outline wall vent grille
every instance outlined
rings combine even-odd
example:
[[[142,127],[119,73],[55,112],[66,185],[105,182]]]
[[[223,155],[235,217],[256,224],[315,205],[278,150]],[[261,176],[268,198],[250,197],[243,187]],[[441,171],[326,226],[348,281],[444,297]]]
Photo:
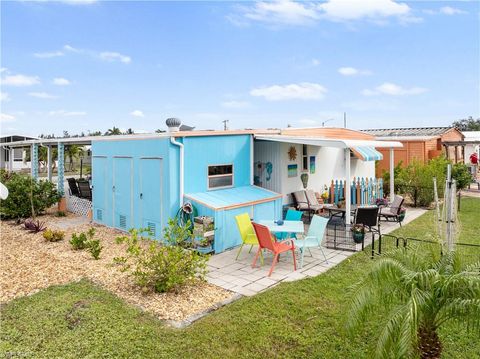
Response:
[[[101,209],[97,209],[96,214],[97,220],[102,221],[103,219],[103,210]]]
[[[119,215],[119,227],[123,229],[126,229],[127,226],[126,221],[126,216],[124,215]]]
[[[149,233],[151,236],[156,237],[156,224],[152,222],[147,222],[147,226]]]

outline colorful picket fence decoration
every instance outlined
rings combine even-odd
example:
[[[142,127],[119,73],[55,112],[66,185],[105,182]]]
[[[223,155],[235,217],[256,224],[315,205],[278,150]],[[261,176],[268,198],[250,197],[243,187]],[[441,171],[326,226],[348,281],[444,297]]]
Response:
[[[348,187],[351,192],[351,204],[362,205],[374,204],[378,198],[383,198],[383,178],[354,178]],[[329,203],[338,204],[339,201],[345,199],[345,190],[347,185],[345,180],[332,180],[329,189]]]

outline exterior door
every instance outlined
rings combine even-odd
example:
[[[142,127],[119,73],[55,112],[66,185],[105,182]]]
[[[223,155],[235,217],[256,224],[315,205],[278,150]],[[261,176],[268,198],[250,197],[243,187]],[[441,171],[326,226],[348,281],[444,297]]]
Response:
[[[128,230],[133,227],[132,217],[133,211],[133,159],[130,157],[113,157],[113,186],[112,188],[114,201],[113,221],[114,227],[124,230]]]
[[[160,238],[162,233],[162,217],[163,213],[162,208],[163,195],[162,190],[162,165],[163,163],[161,158],[151,157],[153,158],[140,158],[140,167],[139,174],[140,178],[139,195],[141,223],[142,228],[148,228],[153,238]]]
[[[108,159],[104,156],[94,156],[92,159],[92,186],[93,184],[92,195],[93,219],[97,222],[109,225],[109,219],[107,211],[108,207],[109,196],[110,192],[108,190],[107,183],[108,179],[107,177],[108,173],[107,169]]]

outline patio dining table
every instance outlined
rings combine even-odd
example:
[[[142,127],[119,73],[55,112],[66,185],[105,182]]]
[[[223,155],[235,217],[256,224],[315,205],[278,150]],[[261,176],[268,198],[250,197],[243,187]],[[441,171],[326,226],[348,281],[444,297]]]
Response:
[[[291,221],[285,220],[282,225],[276,224],[277,221],[269,220],[262,220],[257,223],[265,226],[269,228],[270,232],[275,233],[290,233],[303,234],[305,230],[303,221]]]

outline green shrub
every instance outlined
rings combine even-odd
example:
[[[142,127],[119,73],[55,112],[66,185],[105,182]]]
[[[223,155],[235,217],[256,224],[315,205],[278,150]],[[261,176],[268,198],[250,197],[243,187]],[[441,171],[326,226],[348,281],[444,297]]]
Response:
[[[64,239],[64,237],[65,233],[63,231],[59,230],[56,230],[48,229],[43,232],[43,236],[47,241],[52,242],[56,242]]]
[[[82,232],[81,233],[77,235],[77,233],[73,233],[70,242],[71,245],[74,250],[80,250],[84,249],[88,247],[88,242],[92,240],[93,240],[94,234],[95,234],[95,230],[92,226],[86,233]]]
[[[87,246],[89,251],[94,259],[97,260],[100,258],[100,254],[103,248],[100,244],[100,240],[92,240],[94,239],[87,241]]]
[[[472,181],[472,176],[470,172],[468,167],[465,164],[461,163],[457,163],[452,166],[452,177],[456,182],[456,186],[457,190],[461,190],[467,188],[468,186]]]
[[[66,213],[63,211],[57,211],[55,215],[58,217],[66,217]]]
[[[123,271],[127,271],[132,275],[139,286],[146,290],[153,290],[158,293],[177,291],[183,286],[199,280],[203,280],[206,273],[206,256],[186,247],[191,240],[190,223],[186,223],[184,227],[178,225],[176,221],[170,219],[168,227],[164,231],[165,243],[149,240],[140,235],[149,231],[133,229],[129,231],[130,235],[123,236],[116,239],[117,243],[127,243],[126,256],[114,258],[114,262],[121,266]]]
[[[0,201],[0,214],[2,218],[9,219],[13,219],[33,217],[44,212],[48,208],[57,203],[60,198],[54,183],[47,181],[34,181],[31,177],[15,173],[9,173],[4,170],[0,170],[0,180],[9,189],[9,195],[7,199]]]

